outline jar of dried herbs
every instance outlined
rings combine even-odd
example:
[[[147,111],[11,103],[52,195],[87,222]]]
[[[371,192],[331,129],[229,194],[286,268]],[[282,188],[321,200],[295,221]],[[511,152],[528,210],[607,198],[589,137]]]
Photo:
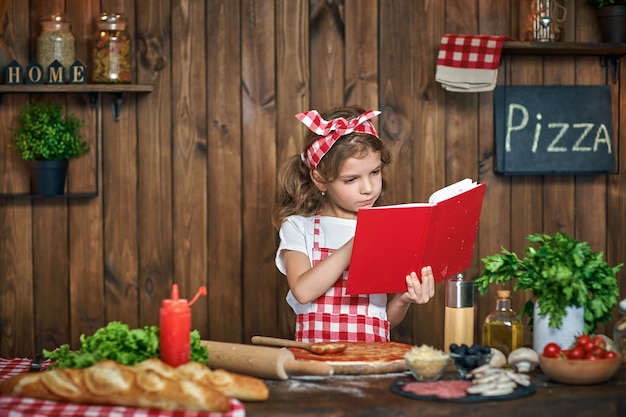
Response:
[[[120,13],[105,13],[101,14],[96,23],[97,29],[97,35],[94,43],[93,54],[93,66],[92,81],[95,83],[131,83],[132,60],[131,49],[131,39],[126,29],[127,24],[125,16]]]
[[[63,66],[63,75],[64,81],[68,81],[70,68],[75,61],[75,39],[70,30],[70,21],[62,14],[44,15],[40,19],[41,32],[37,39],[37,45],[36,50],[37,60],[43,68],[45,81],[49,81],[48,75],[49,75],[48,67],[56,60]]]

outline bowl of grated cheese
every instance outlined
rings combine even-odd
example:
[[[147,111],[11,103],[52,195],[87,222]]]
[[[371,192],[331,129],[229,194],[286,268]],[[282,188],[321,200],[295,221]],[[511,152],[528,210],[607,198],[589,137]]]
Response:
[[[404,356],[407,367],[413,376],[419,381],[434,381],[440,379],[445,372],[449,361],[449,355],[442,351],[426,345],[414,346]]]

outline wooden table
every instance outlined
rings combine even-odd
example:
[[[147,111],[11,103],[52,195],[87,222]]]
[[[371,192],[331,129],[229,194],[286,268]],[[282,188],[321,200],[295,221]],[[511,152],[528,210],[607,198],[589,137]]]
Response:
[[[390,386],[394,381],[406,375],[400,374],[370,376],[299,377],[284,381],[266,380],[270,392],[270,400],[260,403],[245,403],[247,417],[272,416],[369,416],[373,417],[406,416],[503,417],[626,417],[626,367],[622,366],[617,375],[605,384],[586,386],[563,385],[552,381],[539,371],[535,371],[531,374],[533,383],[537,386],[535,393],[527,397],[513,400],[472,403],[459,403],[418,400],[404,397],[390,391]],[[450,374],[443,377],[451,378]]]

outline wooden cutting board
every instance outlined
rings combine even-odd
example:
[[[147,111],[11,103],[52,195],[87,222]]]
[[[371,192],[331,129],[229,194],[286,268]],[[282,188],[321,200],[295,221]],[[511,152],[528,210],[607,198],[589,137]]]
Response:
[[[404,354],[412,348],[412,345],[396,342],[340,342],[346,344],[347,346],[344,352],[334,354],[318,355],[301,348],[291,347],[289,349],[294,355],[295,359],[299,361],[323,362],[332,366],[334,375],[357,375],[380,374],[400,372],[404,372],[408,369],[404,359]]]

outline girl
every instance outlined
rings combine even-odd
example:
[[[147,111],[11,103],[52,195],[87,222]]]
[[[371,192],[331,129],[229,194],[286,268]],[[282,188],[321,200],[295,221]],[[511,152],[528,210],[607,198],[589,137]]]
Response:
[[[391,160],[390,153],[378,136],[370,119],[381,113],[352,106],[335,109],[320,115],[315,109],[295,116],[309,128],[303,153],[286,161],[279,171],[272,220],[275,227],[279,228],[280,243],[276,255],[276,266],[287,278],[290,289],[286,299],[296,314],[296,340],[307,342],[340,341],[389,341],[390,328],[398,324],[404,317],[411,303],[426,303],[434,294],[434,279],[430,267],[422,268],[420,281],[414,271],[406,277],[407,292],[395,295],[387,304],[387,294],[349,296],[345,293],[358,209],[364,207],[372,207],[383,189],[382,170]]]

